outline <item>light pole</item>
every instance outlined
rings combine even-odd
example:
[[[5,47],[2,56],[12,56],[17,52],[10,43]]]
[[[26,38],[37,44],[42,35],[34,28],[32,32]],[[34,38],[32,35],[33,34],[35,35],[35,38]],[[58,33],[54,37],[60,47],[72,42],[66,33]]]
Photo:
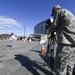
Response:
[[[24,38],[25,36],[26,26],[24,26]]]

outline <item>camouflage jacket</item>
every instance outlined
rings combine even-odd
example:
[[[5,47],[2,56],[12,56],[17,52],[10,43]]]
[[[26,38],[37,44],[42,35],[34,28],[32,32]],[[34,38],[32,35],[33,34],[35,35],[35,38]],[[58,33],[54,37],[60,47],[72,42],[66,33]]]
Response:
[[[51,27],[56,29],[57,37],[57,43],[60,44],[68,44],[75,45],[75,17],[69,10],[65,9],[59,9],[54,18],[53,25],[52,23]]]

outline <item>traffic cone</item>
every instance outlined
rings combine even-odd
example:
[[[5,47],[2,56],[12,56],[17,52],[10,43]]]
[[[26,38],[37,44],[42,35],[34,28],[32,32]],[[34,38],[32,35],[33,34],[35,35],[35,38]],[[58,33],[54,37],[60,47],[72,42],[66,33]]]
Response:
[[[41,54],[45,54],[44,45],[43,43],[41,49]]]

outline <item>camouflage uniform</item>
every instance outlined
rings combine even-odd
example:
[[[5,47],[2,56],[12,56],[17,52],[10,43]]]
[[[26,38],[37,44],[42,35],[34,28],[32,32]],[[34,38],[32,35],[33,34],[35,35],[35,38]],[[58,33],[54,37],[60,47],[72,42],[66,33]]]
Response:
[[[72,75],[74,64],[74,58],[75,44],[75,17],[71,12],[66,9],[59,9],[55,15],[53,23],[51,26],[51,28],[54,28],[58,30],[56,30],[57,36],[57,42],[58,46],[56,51],[56,55],[54,65],[54,70],[56,75]]]

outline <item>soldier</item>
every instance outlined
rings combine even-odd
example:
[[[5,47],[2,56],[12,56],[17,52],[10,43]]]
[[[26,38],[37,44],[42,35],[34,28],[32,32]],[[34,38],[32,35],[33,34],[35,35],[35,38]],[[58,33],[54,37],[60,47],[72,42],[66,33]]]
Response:
[[[56,75],[72,75],[74,64],[74,58],[75,44],[75,17],[70,11],[66,9],[62,9],[59,5],[57,5],[52,8],[52,12],[51,16],[53,16],[53,20],[54,18],[53,23],[51,26],[51,28],[55,28],[56,29],[57,37],[57,42],[58,46],[56,50],[56,55],[54,63],[54,70]]]

